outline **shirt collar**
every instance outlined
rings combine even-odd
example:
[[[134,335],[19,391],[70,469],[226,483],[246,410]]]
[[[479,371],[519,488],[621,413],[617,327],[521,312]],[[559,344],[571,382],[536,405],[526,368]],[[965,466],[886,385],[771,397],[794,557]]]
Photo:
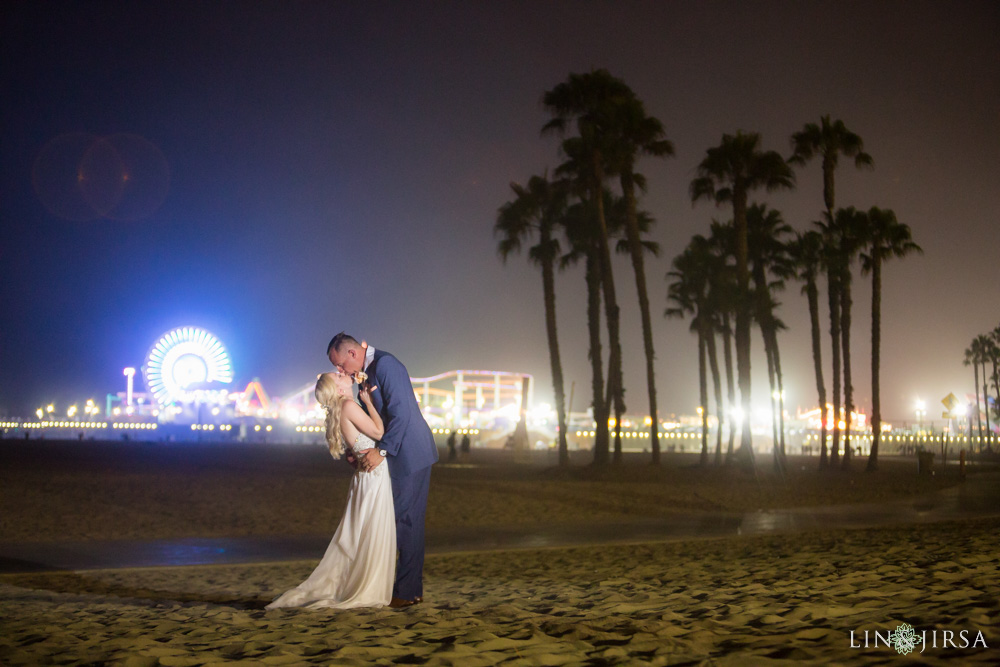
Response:
[[[367,370],[370,365],[374,359],[375,349],[369,344],[366,349],[365,357],[363,363],[363,370]]]

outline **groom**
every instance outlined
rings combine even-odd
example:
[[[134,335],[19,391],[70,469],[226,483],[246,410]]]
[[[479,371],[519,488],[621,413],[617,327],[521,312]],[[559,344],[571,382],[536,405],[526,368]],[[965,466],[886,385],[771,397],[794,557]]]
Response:
[[[384,424],[384,434],[377,446],[358,455],[357,464],[367,471],[387,461],[391,478],[396,524],[398,559],[390,607],[405,607],[423,601],[422,576],[424,557],[424,528],[431,467],[438,459],[438,452],[430,430],[419,409],[408,372],[401,362],[389,353],[378,350],[342,332],[331,340],[327,352],[330,361],[338,371],[352,375],[362,371],[367,374],[369,384],[378,390],[372,392],[372,401]]]

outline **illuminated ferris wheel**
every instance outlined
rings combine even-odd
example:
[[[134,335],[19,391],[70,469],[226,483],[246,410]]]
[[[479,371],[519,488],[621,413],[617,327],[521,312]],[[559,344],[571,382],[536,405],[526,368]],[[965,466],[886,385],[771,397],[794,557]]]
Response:
[[[233,379],[232,367],[225,346],[212,334],[196,327],[180,327],[166,333],[153,345],[148,354],[143,369],[146,386],[161,406],[185,399],[194,388],[203,388],[208,383],[231,383]]]

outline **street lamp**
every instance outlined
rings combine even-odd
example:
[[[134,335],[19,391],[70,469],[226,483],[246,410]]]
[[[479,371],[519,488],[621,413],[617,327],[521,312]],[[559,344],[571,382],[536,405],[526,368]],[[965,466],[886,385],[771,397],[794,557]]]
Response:
[[[918,422],[918,430],[923,431],[922,423],[922,419],[926,414],[926,405],[924,401],[920,399],[917,399],[915,406],[916,417]]]

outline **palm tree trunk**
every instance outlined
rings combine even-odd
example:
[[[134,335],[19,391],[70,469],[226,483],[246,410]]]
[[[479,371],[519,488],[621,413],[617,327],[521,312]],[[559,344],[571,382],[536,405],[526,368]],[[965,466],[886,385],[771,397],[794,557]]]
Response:
[[[880,324],[881,300],[881,250],[877,247],[872,247],[872,312],[871,316],[872,324],[871,378],[872,382],[872,445],[869,453],[866,470],[872,472],[877,471],[881,428],[880,395],[880,341],[881,337]]]
[[[829,462],[830,466],[836,466],[839,459],[839,452],[841,400],[840,392],[841,370],[841,332],[840,305],[838,269],[831,266],[828,272],[828,290],[830,314],[830,332],[832,343],[833,397],[833,429],[830,456]]]
[[[563,373],[561,363],[558,340],[556,316],[553,259],[547,258],[542,264],[542,270],[546,327],[549,349],[559,431],[558,438],[558,448],[559,466],[564,467],[569,466],[569,460],[567,440],[567,428]],[[542,243],[547,246],[550,241],[543,232]]]
[[[599,266],[600,261],[596,249],[586,255],[586,279],[588,299],[587,309],[589,340],[589,355],[591,363],[592,375],[593,412],[595,424],[594,457],[594,465],[606,465],[609,461],[610,442],[608,420],[608,407],[604,397],[604,381],[600,327],[600,316],[601,302],[600,291],[601,279]]]
[[[764,266],[761,262],[754,260],[752,276],[753,277],[757,320],[760,328],[764,345],[767,366],[770,395],[772,430],[772,449],[775,472],[781,472],[783,467],[779,447],[779,433],[778,428],[776,374],[775,369],[776,352],[774,344],[776,340],[772,330],[775,327],[771,310],[771,301]]]
[[[814,280],[810,280],[807,284],[807,298],[810,315],[814,369],[817,387],[820,411],[821,429],[820,464],[821,469],[827,465],[827,424],[825,383],[823,377],[821,354],[821,336],[818,301],[818,289]]]
[[[762,335],[764,339],[770,394],[771,417],[772,425],[772,454],[773,464],[775,472],[782,472],[782,465],[779,448],[779,443],[777,413],[777,394],[775,368],[774,350],[771,344],[769,333],[765,327],[762,327]]]
[[[596,151],[592,162],[594,181],[591,185],[591,198],[595,204],[600,231],[599,238],[601,257],[602,279],[606,320],[609,336],[609,375],[608,380],[614,403],[616,418],[616,426],[620,424],[620,417],[624,410],[621,376],[621,351],[619,327],[620,311],[617,301],[612,268],[609,239],[602,196],[603,172],[600,155]],[[621,443],[620,428],[615,428],[615,447],[616,457],[620,457]]]
[[[717,348],[715,338],[715,331],[711,327],[708,332],[706,341],[708,354],[709,365],[712,376],[715,400],[717,418],[716,443],[714,465],[719,466],[722,461],[722,427],[724,419],[724,409],[721,380],[718,362]]]
[[[649,300],[645,275],[643,253],[637,219],[634,185],[631,172],[627,172],[621,176],[621,183],[627,206],[627,233],[630,252],[635,275],[641,318],[646,367],[649,408],[649,413],[651,420],[650,435],[651,439],[652,463],[660,464],[659,424],[656,395],[654,362],[655,358]]]
[[[748,465],[753,465],[754,459],[750,424],[751,408],[751,348],[750,331],[751,309],[749,282],[748,245],[748,235],[746,214],[747,202],[746,186],[741,178],[737,178],[733,188],[733,200],[734,222],[736,234],[736,259],[738,295],[735,338],[738,382],[742,412],[740,455]]]
[[[783,467],[785,466],[786,448],[784,414],[784,402],[783,377],[781,368],[780,353],[777,337],[777,328],[772,325],[771,330],[772,341],[771,343],[773,354],[776,380],[777,390],[778,414],[780,449],[781,460]]]
[[[989,439],[992,433],[990,428],[988,396],[988,376],[986,366],[986,351],[985,349],[982,360],[983,380],[983,405],[986,424],[987,448],[989,448]]]
[[[851,462],[853,453],[851,444],[853,401],[853,393],[851,369],[850,340],[851,310],[852,305],[850,268],[845,263],[841,286],[842,306],[841,304],[843,357],[844,371],[844,391],[845,429],[843,436],[844,448],[842,467],[848,469]]]
[[[979,451],[982,452],[982,425],[981,414],[979,408],[979,396],[978,373],[978,364],[976,358],[972,357],[972,364],[974,371],[975,395],[975,410],[980,438],[980,444]],[[971,420],[970,422],[970,431],[971,429]]]
[[[705,327],[703,323],[699,322],[697,327],[698,331],[698,354],[699,376],[699,396],[701,404],[701,446],[700,463],[703,467],[707,465],[708,461],[707,438],[707,421],[708,415],[707,404],[708,400],[706,362],[706,340]],[[704,315],[699,313],[698,318],[700,319]]]
[[[618,300],[615,295],[615,284],[614,273],[611,266],[611,251],[608,239],[608,227],[604,212],[604,198],[601,191],[604,180],[604,171],[601,166],[601,155],[595,151],[592,164],[593,181],[590,187],[590,196],[597,212],[597,221],[600,231],[598,235],[601,253],[601,284],[604,289],[604,303],[605,317],[608,328],[608,380],[615,405],[616,425],[620,424],[621,414],[624,410],[624,401],[622,395],[621,370],[622,366],[621,361],[622,350],[618,327],[619,323],[619,315]],[[617,456],[621,456],[621,429],[615,428],[615,451]]]
[[[614,406],[614,429],[612,432],[614,436],[614,443],[612,459],[613,463],[618,464],[622,461],[621,438],[621,414],[614,390],[614,383],[609,381],[606,390],[606,401],[607,405]],[[610,366],[610,359],[609,361],[609,379],[614,376],[615,369]]]
[[[727,404],[724,409],[727,415],[728,435],[728,440],[725,464],[730,464],[734,453],[734,443],[736,427],[731,417],[732,409],[735,404],[735,390],[733,370],[732,337],[729,313],[724,311],[722,315],[723,322],[722,329],[724,357],[727,385]]]
[[[993,403],[993,415],[1000,418],[1000,368],[997,364],[997,357],[993,356],[993,389],[996,393],[996,398]],[[991,432],[990,437],[990,448],[992,451],[993,441],[993,435]]]

